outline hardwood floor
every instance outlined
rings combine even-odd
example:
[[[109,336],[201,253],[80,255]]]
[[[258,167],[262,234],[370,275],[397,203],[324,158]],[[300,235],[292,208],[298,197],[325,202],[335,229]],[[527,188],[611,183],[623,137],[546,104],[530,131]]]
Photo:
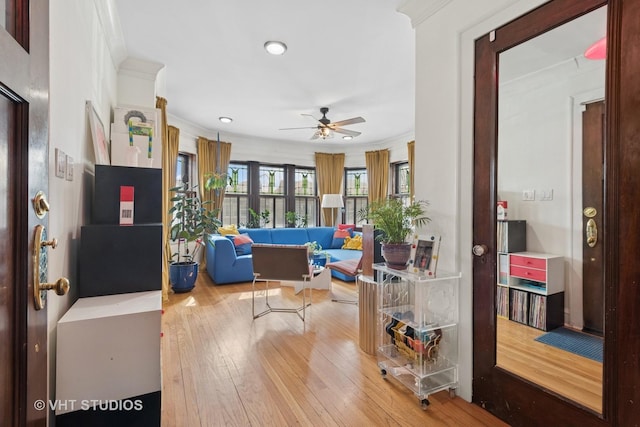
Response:
[[[432,405],[424,412],[415,395],[394,380],[381,378],[375,357],[362,352],[358,345],[358,306],[331,302],[331,292],[324,290],[313,290],[313,304],[307,312],[307,322],[303,323],[294,313],[272,313],[255,320],[251,318],[251,283],[214,286],[207,274],[201,272],[195,290],[185,294],[172,294],[164,305],[162,351],[163,388],[162,393],[162,426],[169,426],[364,426],[507,426],[486,411],[457,397],[452,399],[446,391],[429,396]],[[280,306],[299,301],[290,287],[275,289],[274,304],[281,298]],[[349,298],[355,294],[355,285],[334,280],[333,291],[336,297]]]
[[[534,339],[546,332],[498,317],[497,328],[497,365],[505,369],[570,399],[598,413],[602,413],[602,363],[535,341]]]

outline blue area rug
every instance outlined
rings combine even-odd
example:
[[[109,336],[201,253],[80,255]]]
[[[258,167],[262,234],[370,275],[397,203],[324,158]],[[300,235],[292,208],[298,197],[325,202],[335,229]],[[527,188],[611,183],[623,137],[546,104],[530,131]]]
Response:
[[[538,337],[535,340],[558,348],[599,362],[603,362],[603,339],[599,337],[576,331],[564,328],[558,328]]]

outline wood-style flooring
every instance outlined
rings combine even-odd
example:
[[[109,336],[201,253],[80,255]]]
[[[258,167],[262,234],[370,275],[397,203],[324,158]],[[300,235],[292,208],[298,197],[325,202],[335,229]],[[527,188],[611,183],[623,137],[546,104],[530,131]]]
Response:
[[[577,403],[598,413],[602,413],[602,363],[535,341],[534,339],[546,332],[522,324],[498,317],[497,326],[497,365],[521,377],[536,383]]]
[[[206,273],[201,272],[195,289],[191,293],[171,294],[164,305],[162,351],[162,426],[507,426],[502,422],[482,409],[444,391],[430,396],[431,405],[423,411],[416,396],[398,382],[381,377],[376,358],[360,350],[358,343],[358,309],[356,305],[331,302],[331,291],[336,297],[353,298],[356,292],[354,284],[333,280],[333,291],[313,290],[313,301],[304,324],[294,313],[272,313],[253,321],[251,314],[251,283],[215,286]],[[275,288],[272,304],[292,305],[299,300],[290,287]]]

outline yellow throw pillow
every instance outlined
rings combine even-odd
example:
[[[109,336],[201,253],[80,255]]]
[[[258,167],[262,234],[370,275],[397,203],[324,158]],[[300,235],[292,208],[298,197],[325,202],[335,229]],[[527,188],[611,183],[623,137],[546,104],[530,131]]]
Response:
[[[220,234],[224,236],[229,235],[238,235],[240,234],[235,224],[233,224],[226,226],[222,227],[218,227],[218,231]]]
[[[347,237],[345,238],[345,242],[342,247],[342,249],[357,250],[362,250],[362,236],[358,234],[353,237]]]

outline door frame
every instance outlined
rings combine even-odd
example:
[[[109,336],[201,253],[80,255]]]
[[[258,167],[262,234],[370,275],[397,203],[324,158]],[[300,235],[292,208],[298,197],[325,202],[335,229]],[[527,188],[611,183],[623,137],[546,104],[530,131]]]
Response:
[[[619,372],[616,368],[623,359],[631,366],[633,344],[640,345],[640,338],[624,344],[615,339],[622,322],[627,322],[626,328],[631,334],[630,325],[638,323],[639,315],[630,310],[620,317],[619,302],[614,299],[619,293],[618,279],[622,274],[619,270],[633,270],[635,266],[625,266],[617,262],[618,248],[626,243],[619,241],[618,236],[628,234],[607,233],[606,230],[618,230],[619,217],[640,213],[640,203],[631,200],[632,188],[622,181],[616,169],[622,160],[621,150],[634,151],[632,140],[618,141],[623,125],[617,114],[617,104],[625,98],[626,113],[631,116],[633,91],[620,92],[620,83],[623,74],[632,75],[634,63],[628,63],[621,69],[620,41],[625,23],[630,34],[639,34],[640,26],[629,18],[640,16],[640,0],[628,2],[623,6],[621,0],[554,0],[541,6],[476,40],[474,127],[473,245],[487,245],[488,255],[473,258],[473,401],[511,424],[521,425],[534,420],[542,425],[617,425],[623,420],[633,420],[640,412],[633,404],[620,404],[621,399],[617,392],[619,384],[623,382],[629,385],[640,376],[638,372]],[[604,243],[607,256],[605,263],[606,292],[605,363],[603,383],[604,399],[602,416],[581,408],[561,397],[548,392],[496,366],[496,318],[495,314],[496,258],[497,138],[497,70],[499,53],[608,3],[608,27],[609,53],[606,84],[608,116],[616,119],[606,121],[607,146],[606,151],[606,183]],[[613,211],[612,207],[623,194],[634,209],[628,212]],[[628,227],[638,234],[637,227],[628,219]],[[628,10],[623,21],[622,14],[623,7]],[[639,291],[634,289],[629,295],[640,295]],[[623,159],[632,164],[633,160],[628,157]]]
[[[16,126],[15,142],[17,151],[11,160],[16,173],[14,190],[15,196],[13,208],[15,219],[16,240],[13,244],[16,253],[15,272],[15,300],[16,330],[14,359],[16,368],[13,387],[16,396],[14,412],[2,420],[16,426],[45,426],[48,418],[48,343],[47,310],[35,310],[33,284],[33,264],[34,230],[36,225],[47,225],[48,217],[38,218],[34,211],[32,201],[37,191],[48,191],[49,64],[49,1],[14,0],[11,5],[15,13],[8,31],[0,27],[0,49],[5,55],[0,66],[0,79],[5,95],[14,102],[16,114]]]

